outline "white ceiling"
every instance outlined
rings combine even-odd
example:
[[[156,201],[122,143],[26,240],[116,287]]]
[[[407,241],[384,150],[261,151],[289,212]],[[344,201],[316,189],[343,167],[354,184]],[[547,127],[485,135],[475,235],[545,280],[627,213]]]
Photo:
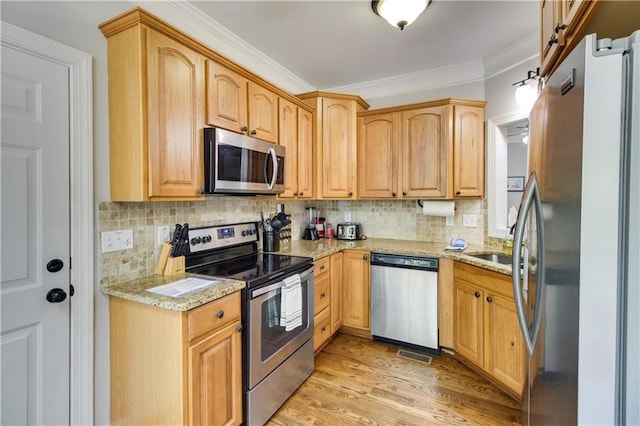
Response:
[[[386,80],[409,75],[430,78],[436,69],[441,74],[456,74],[467,68],[480,67],[485,78],[492,72],[491,63],[504,67],[528,59],[537,53],[539,24],[539,0],[488,1],[434,0],[423,14],[402,32],[373,13],[370,1],[359,0],[271,1],[212,1],[190,0],[189,4],[215,21],[244,41],[312,87],[318,90],[338,89],[364,82],[373,87],[377,80]]]

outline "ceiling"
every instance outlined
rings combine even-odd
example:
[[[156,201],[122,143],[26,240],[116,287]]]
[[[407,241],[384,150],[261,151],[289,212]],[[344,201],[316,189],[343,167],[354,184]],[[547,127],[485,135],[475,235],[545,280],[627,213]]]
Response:
[[[323,0],[261,1],[210,1],[190,0],[190,4],[265,55],[317,90],[328,90],[365,82],[373,84],[379,80],[450,67],[464,68],[466,63],[482,61],[507,51],[523,40],[527,40],[528,45],[537,47],[539,22],[539,0],[483,1],[433,0],[425,12],[412,24],[401,31],[373,13],[370,1],[356,0],[329,1]],[[529,58],[522,57],[514,59],[521,61]],[[529,52],[529,57],[538,52]]]

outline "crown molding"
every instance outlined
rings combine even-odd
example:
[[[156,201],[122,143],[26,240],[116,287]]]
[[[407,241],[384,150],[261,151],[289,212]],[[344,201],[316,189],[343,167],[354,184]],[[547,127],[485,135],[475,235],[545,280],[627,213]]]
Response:
[[[505,48],[494,53],[482,59],[485,70],[485,74],[484,78],[487,79],[494,77],[524,62],[539,56],[539,31],[535,31],[510,44]]]
[[[265,80],[291,93],[309,92],[317,89],[298,77],[207,15],[187,1],[173,0],[157,1],[129,0],[133,5],[141,7],[207,46],[216,52],[258,75]]]

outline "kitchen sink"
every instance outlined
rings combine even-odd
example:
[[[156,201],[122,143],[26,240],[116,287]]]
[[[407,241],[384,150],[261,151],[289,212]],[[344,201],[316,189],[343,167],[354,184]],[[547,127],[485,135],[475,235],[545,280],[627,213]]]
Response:
[[[507,255],[499,254],[469,254],[469,256],[501,264],[508,265],[512,265],[512,257]]]

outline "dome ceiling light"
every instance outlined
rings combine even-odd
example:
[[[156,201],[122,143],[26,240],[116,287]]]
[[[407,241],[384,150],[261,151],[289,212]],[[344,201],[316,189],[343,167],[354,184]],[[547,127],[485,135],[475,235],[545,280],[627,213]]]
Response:
[[[403,30],[405,26],[410,25],[427,7],[430,4],[431,0],[372,0],[372,8],[375,13],[386,20],[390,24]]]

